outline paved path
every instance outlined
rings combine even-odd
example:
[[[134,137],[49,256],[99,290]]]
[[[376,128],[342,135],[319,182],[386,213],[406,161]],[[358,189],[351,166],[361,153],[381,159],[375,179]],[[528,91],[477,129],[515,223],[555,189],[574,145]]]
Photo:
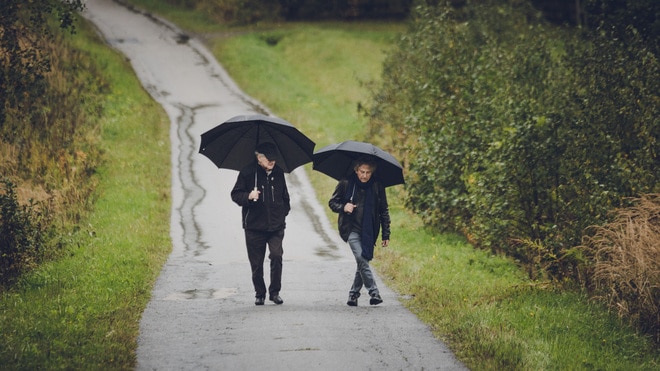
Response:
[[[347,246],[339,239],[334,227],[327,219],[308,181],[303,167],[286,176],[293,200],[284,242],[283,305],[256,306],[240,221],[240,208],[231,202],[229,194],[237,175],[235,171],[219,170],[206,158],[198,154],[200,134],[236,114],[269,113],[265,107],[243,93],[199,41],[187,36],[173,25],[110,0],[88,0],[85,16],[95,24],[108,43],[128,58],[146,90],[164,107],[171,121],[172,169],[172,203],[171,234],[173,250],[153,290],[152,298],[141,319],[137,353],[137,370],[249,370],[262,368],[270,370],[448,370],[463,369],[443,343],[434,338],[429,329],[399,303],[397,296],[378,279],[384,303],[378,306],[348,307],[345,303],[355,267]]]

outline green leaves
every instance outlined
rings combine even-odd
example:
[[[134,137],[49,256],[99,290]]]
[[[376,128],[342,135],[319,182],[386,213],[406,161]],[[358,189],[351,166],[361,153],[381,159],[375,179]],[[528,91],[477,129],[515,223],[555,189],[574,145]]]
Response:
[[[461,231],[479,246],[502,250],[527,264],[554,265],[572,247],[579,244],[586,226],[606,222],[607,211],[622,204],[623,197],[656,190],[660,179],[659,164],[660,113],[658,108],[660,63],[633,31],[627,35],[625,44],[607,33],[561,28],[543,23],[534,9],[527,3],[488,1],[455,9],[450,6],[421,6],[416,8],[410,30],[400,38],[397,50],[390,55],[384,68],[383,84],[373,103],[372,122],[392,128],[372,128],[372,134],[398,132],[407,150],[408,178],[408,205],[422,216],[426,223],[439,229]],[[543,246],[543,258],[538,262],[538,249],[519,247],[513,240],[525,240]],[[558,278],[571,269],[553,269]]]
[[[4,126],[6,118],[6,108],[11,107],[21,107],[25,103],[42,96],[44,89],[44,74],[50,70],[48,55],[44,41],[53,40],[53,34],[49,22],[51,15],[56,15],[60,28],[74,30],[73,20],[74,14],[83,8],[82,0],[66,0],[62,1],[40,0],[27,1],[17,0],[3,0],[0,4],[0,55],[4,55],[0,60],[0,130]],[[5,130],[4,135],[11,131]]]
[[[51,216],[45,203],[30,203],[26,205],[20,205],[17,198],[15,185],[7,179],[1,179],[4,186],[0,193],[0,242],[0,287],[6,287],[22,273],[33,267],[40,262],[44,253],[48,227]]]

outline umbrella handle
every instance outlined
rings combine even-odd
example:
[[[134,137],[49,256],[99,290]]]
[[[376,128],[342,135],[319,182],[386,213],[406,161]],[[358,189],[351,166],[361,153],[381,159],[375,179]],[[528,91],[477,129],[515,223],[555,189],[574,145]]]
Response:
[[[353,201],[355,192],[355,184],[353,184],[353,187],[351,196],[349,200],[349,203],[353,204],[354,205],[355,205]],[[351,213],[353,212],[349,213],[347,214],[353,214]]]
[[[253,191],[257,191],[258,193],[258,188],[255,186],[253,189]],[[252,199],[253,202],[257,202],[258,201],[258,197],[257,199]]]
[[[257,166],[255,166],[254,181],[254,186],[253,191],[257,191],[258,193],[257,178]],[[254,199],[251,201],[255,202],[259,199],[257,198],[258,199]]]

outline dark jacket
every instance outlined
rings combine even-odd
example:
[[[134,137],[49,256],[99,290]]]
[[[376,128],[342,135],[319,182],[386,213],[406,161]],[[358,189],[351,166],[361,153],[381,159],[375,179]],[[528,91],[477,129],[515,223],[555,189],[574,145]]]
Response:
[[[231,197],[234,202],[242,207],[242,224],[244,229],[263,231],[276,231],[285,228],[285,219],[290,210],[290,199],[284,176],[283,170],[276,165],[270,175],[267,176],[265,170],[255,163],[243,169],[239,174],[234,187],[231,192]],[[257,175],[257,185],[258,189],[261,193],[258,201],[249,201],[248,196],[255,186],[255,170]]]
[[[332,196],[328,204],[330,208],[333,212],[338,213],[338,228],[341,238],[345,241],[347,241],[351,231],[353,214],[348,214],[344,212],[344,207],[347,202],[345,197],[349,181],[344,179],[338,183]],[[388,203],[385,188],[380,182],[375,181],[373,185],[373,190],[376,198],[374,210],[376,223],[374,223],[373,236],[377,237],[382,226],[382,233],[381,240],[390,240],[390,220]]]

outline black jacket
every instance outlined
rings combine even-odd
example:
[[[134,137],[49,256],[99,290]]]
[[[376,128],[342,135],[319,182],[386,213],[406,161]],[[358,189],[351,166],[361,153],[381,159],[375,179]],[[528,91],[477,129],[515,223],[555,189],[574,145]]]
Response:
[[[349,183],[347,179],[343,179],[338,183],[332,196],[328,204],[330,208],[333,212],[338,213],[338,228],[341,238],[345,241],[347,241],[351,231],[353,214],[348,214],[344,212],[344,207],[346,203],[345,197],[347,188]],[[373,190],[376,198],[374,210],[376,223],[374,223],[373,237],[377,237],[382,226],[382,233],[381,240],[390,240],[390,220],[388,203],[385,188],[380,182],[375,181],[373,185]]]
[[[234,187],[231,192],[231,197],[234,202],[242,207],[242,224],[244,229],[263,231],[275,231],[286,228],[285,219],[290,210],[290,199],[283,171],[280,167],[276,165],[270,175],[267,176],[265,170],[255,163],[243,169],[239,174]],[[255,170],[257,175],[257,185],[258,189],[261,193],[258,201],[249,201],[248,196],[255,186]]]

